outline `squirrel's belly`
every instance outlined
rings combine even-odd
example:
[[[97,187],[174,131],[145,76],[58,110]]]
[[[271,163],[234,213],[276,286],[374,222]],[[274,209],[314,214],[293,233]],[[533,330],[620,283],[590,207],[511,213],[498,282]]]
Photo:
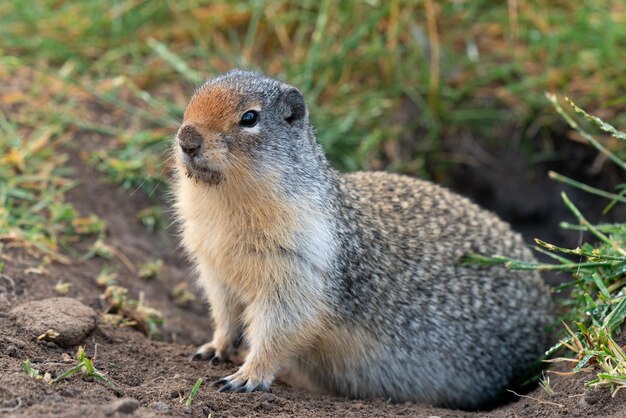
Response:
[[[394,402],[417,402],[446,407],[473,409],[496,398],[503,387],[503,383],[485,379],[483,371],[477,369],[474,375],[468,375],[465,370],[451,370],[444,376],[439,371],[430,367],[435,361],[445,364],[445,355],[437,359],[426,356],[422,357],[418,354],[410,356],[371,340],[368,346],[370,351],[361,350],[364,346],[353,345],[352,336],[345,332],[347,339],[343,341],[350,353],[342,350],[332,353],[327,351],[298,356],[287,369],[287,377],[294,386],[303,386],[311,391],[356,399],[390,399]]]

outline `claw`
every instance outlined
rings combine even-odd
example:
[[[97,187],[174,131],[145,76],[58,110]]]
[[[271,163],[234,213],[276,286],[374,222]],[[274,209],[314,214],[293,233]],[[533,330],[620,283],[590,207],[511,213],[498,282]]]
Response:
[[[233,386],[231,383],[228,383],[226,384],[217,391],[219,392],[232,392]]]
[[[245,393],[269,390],[271,383],[271,379],[265,380],[256,378],[256,376],[252,377],[240,369],[238,372],[220,379],[212,383],[211,386],[217,386],[224,385],[217,390],[220,392]]]
[[[215,355],[210,361],[210,363],[213,367],[214,366],[221,364],[223,361],[223,360],[219,355]]]
[[[224,386],[219,389],[219,392],[229,392],[236,393],[251,392],[247,385],[248,381],[237,381],[229,380]],[[220,380],[226,381],[226,378]]]
[[[224,385],[229,383],[229,380],[225,378],[222,378],[210,384],[211,387],[217,386]]]
[[[209,359],[213,360],[212,359],[217,356],[216,350],[212,348],[207,350],[204,350],[201,348],[194,353],[190,356],[189,360],[192,361],[199,361]]]

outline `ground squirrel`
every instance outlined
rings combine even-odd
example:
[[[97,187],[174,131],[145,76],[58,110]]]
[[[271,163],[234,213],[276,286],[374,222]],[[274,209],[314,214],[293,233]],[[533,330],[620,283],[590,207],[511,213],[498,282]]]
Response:
[[[302,94],[294,87],[254,72],[234,70],[204,83],[192,96],[175,139],[176,179],[174,190],[184,246],[196,265],[202,286],[206,290],[215,325],[212,341],[200,347],[193,358],[220,361],[231,356],[241,337],[250,349],[239,371],[219,381],[222,391],[247,392],[269,388],[277,373],[285,371],[318,391],[356,398],[389,398],[396,402],[413,401],[472,410],[496,399],[511,381],[541,356],[545,341],[544,327],[550,322],[550,293],[536,272],[510,272],[501,267],[466,266],[459,261],[468,253],[501,254],[529,261],[534,259],[522,240],[506,223],[462,197],[429,182],[382,172],[337,173],[330,165],[317,142]]]

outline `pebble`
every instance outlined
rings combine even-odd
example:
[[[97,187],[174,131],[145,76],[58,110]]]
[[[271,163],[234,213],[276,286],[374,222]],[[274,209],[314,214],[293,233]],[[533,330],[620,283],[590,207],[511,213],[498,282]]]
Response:
[[[77,345],[96,328],[97,314],[94,310],[75,299],[64,297],[57,297],[21,304],[10,311],[10,315],[21,330],[29,337],[34,339],[52,329],[59,335],[48,340],[61,347],[72,347]]]
[[[277,400],[278,398],[277,396],[270,393],[263,393],[263,394],[259,396],[258,400],[261,402],[273,402]]]
[[[71,386],[69,386],[61,390],[61,395],[65,397],[75,397],[79,395],[80,394],[80,390],[78,388]]]
[[[167,403],[159,401],[155,401],[157,402],[152,402],[149,406],[150,408],[163,413],[168,413],[170,409],[170,407]]]
[[[131,413],[135,411],[141,404],[136,400],[131,398],[124,398],[113,402],[108,405],[105,410],[105,415],[111,415],[117,412],[124,413]]]

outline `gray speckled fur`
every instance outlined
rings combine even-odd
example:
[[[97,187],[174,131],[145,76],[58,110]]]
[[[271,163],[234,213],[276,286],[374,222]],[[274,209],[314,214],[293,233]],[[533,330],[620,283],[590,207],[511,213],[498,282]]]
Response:
[[[337,227],[341,250],[333,276],[331,295],[338,321],[352,327],[364,329],[377,339],[379,349],[368,353],[360,371],[331,376],[326,371],[335,369],[328,365],[304,362],[299,365],[320,384],[331,382],[332,390],[358,397],[382,396],[401,401],[418,399],[432,404],[473,409],[493,400],[505,389],[512,378],[521,374],[542,354],[546,343],[544,328],[551,321],[549,291],[537,273],[507,271],[501,267],[460,266],[459,260],[469,253],[500,254],[529,261],[533,258],[520,236],[492,214],[439,186],[407,177],[383,173],[339,174],[337,181]],[[331,363],[335,359],[317,359]]]
[[[282,254],[324,282],[324,302],[330,309],[329,328],[336,330],[332,335],[360,334],[363,345],[353,349],[355,356],[344,356],[321,350],[315,339],[294,355],[289,368],[318,388],[340,395],[363,398],[384,397],[399,401],[418,401],[445,406],[473,409],[491,401],[506,389],[512,378],[518,376],[541,355],[546,343],[544,328],[551,320],[549,291],[536,272],[509,272],[501,267],[461,266],[459,260],[469,253],[500,254],[529,261],[534,259],[520,237],[494,215],[439,186],[409,177],[383,173],[340,174],[331,168],[316,140],[307,115],[290,126],[282,121],[288,110],[280,99],[287,85],[257,73],[234,70],[205,84],[201,89],[219,85],[262,102],[261,136],[243,145],[232,140],[231,147],[244,146],[260,177],[267,172],[277,177],[285,199],[295,204],[304,200],[332,220],[329,227],[335,240],[332,263],[319,263],[314,252],[301,250]],[[297,239],[307,242],[306,232]]]

